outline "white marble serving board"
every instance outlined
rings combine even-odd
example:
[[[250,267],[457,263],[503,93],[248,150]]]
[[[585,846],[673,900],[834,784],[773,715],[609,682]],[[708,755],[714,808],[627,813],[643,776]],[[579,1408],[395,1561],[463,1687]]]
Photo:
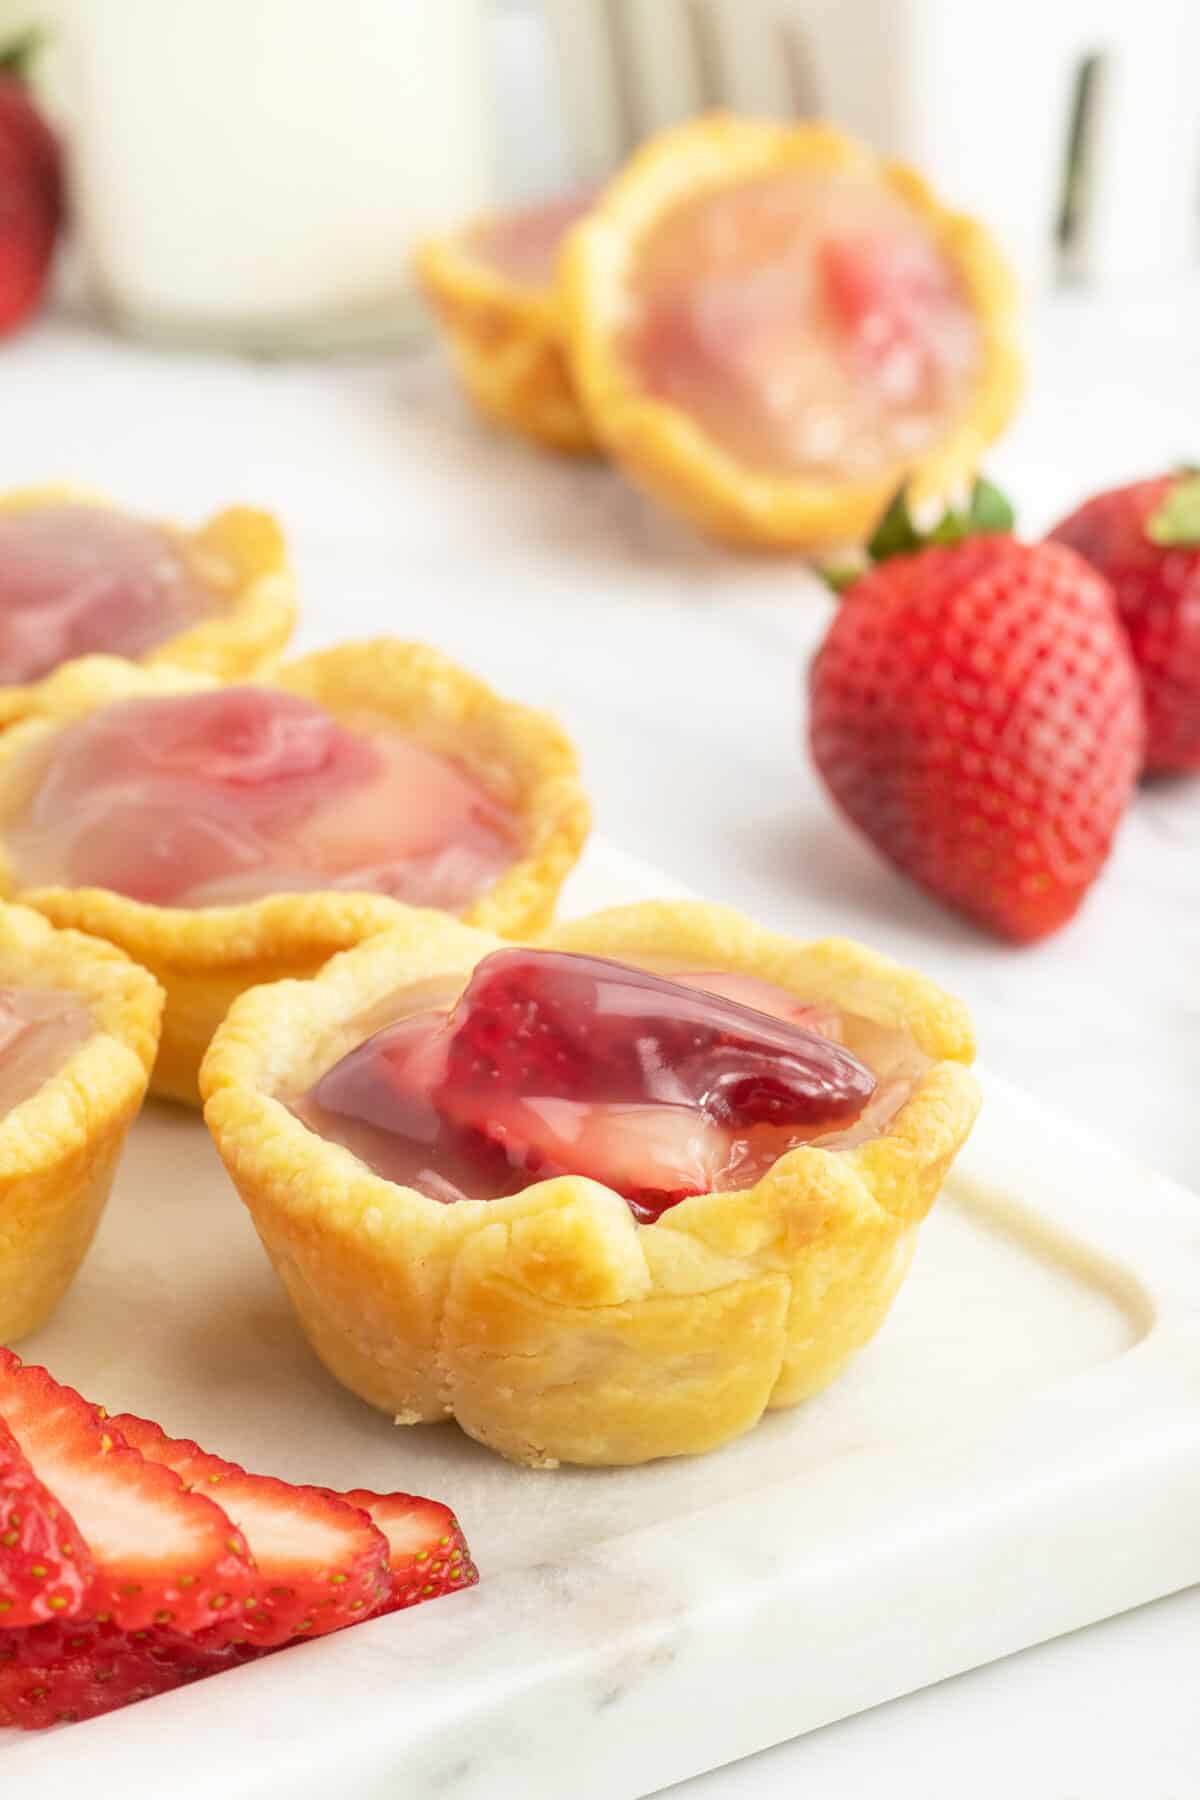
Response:
[[[133,1409],[255,1467],[303,1481],[423,1490],[456,1505],[484,1576],[477,1590],[335,1636],[95,1722],[30,1739],[0,1732],[0,1790],[21,1800],[120,1792],[124,1800],[250,1800],[458,1796],[463,1800],[623,1800],[1186,1585],[1200,1569],[1200,1200],[991,1078],[983,1115],[960,1168],[926,1225],[913,1271],[883,1332],[830,1392],[710,1457],[626,1471],[527,1472],[508,1466],[447,1426],[402,1432],[339,1389],[311,1356],[199,1121],[176,1109],[150,1108],[135,1129],[97,1244],[58,1318],[21,1349],[114,1410]],[[610,848],[594,844],[571,887],[570,911],[678,889]]]

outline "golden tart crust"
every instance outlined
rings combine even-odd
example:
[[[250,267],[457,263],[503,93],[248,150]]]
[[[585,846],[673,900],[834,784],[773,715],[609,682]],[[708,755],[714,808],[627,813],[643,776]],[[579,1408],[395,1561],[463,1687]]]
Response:
[[[513,807],[527,834],[525,852],[468,911],[469,921],[504,935],[542,930],[553,914],[559,889],[578,857],[590,825],[590,808],[578,779],[576,753],[550,716],[502,699],[483,683],[428,646],[382,640],[341,645],[280,667],[268,685],[307,697],[339,716],[373,715],[392,724],[417,728],[435,748],[451,746],[484,777],[499,763],[513,781]],[[237,995],[264,982],[311,975],[331,956],[394,924],[407,909],[383,895],[336,890],[275,895],[238,905],[197,909],[148,905],[107,889],[50,887],[21,891],[20,899],[59,925],[74,926],[118,945],[155,975],[167,992],[167,1006],[152,1091],[195,1106],[199,1066],[212,1034]],[[9,761],[56,727],[113,700],[215,687],[214,678],[161,665],[148,669],[113,658],[92,657],[67,665],[43,684],[40,715],[0,736],[0,784]],[[0,815],[0,893],[16,887],[4,847]]]
[[[406,1424],[453,1416],[466,1432],[519,1463],[616,1465],[708,1450],[749,1429],[768,1407],[791,1406],[823,1388],[879,1327],[908,1267],[917,1231],[978,1111],[971,1028],[963,1007],[922,977],[846,940],[804,945],[769,932],[721,906],[662,901],[626,907],[558,927],[541,941],[551,947],[623,957],[669,953],[696,963],[756,974],[806,997],[906,1028],[933,1062],[885,1134],[852,1150],[796,1149],[751,1189],[692,1197],[643,1226],[616,1192],[586,1178],[554,1178],[508,1198],[445,1205],[378,1177],[347,1150],[310,1132],[276,1095],[302,1092],[357,1036],[349,1022],[395,989],[438,975],[466,973],[497,941],[448,918],[412,911],[395,930],[331,962],[316,980],[260,989],[241,997],[216,1035],[201,1072],[207,1123],[316,1352],[343,1384]]]
[[[719,539],[744,546],[780,549],[815,549],[864,541],[905,477],[916,501],[943,495],[973,474],[983,451],[1002,431],[1015,409],[1022,386],[1015,285],[987,229],[969,216],[946,209],[914,169],[880,161],[859,142],[825,123],[778,124],[716,113],[664,131],[637,152],[588,216],[568,235],[560,265],[559,293],[575,382],[597,438],[632,478],[666,505]],[[982,339],[973,397],[960,419],[908,469],[898,466],[873,479],[834,481],[760,473],[741,464],[686,412],[650,396],[640,387],[621,354],[618,339],[626,314],[626,281],[639,245],[663,216],[678,204],[761,176],[819,167],[868,171],[909,205],[959,274]]]
[[[105,1204],[125,1137],[143,1101],[158,1044],[164,995],[154,979],[113,946],[70,930],[57,930],[36,913],[22,906],[0,904],[0,985],[62,989],[84,1000],[92,1013],[93,1031],[35,1093],[0,1119],[0,1343],[13,1342],[45,1323],[66,1291],[90,1243]]]
[[[416,252],[415,265],[420,286],[438,321],[457,376],[474,405],[486,418],[555,451],[579,455],[597,453],[599,446],[578,397],[567,354],[560,305],[554,288],[526,285],[505,275],[472,249],[471,238],[489,225],[487,219],[476,221],[461,232],[426,239]]]
[[[295,588],[282,529],[272,515],[246,506],[223,509],[195,531],[174,533],[193,556],[202,579],[206,563],[222,571],[222,578],[214,579],[211,590],[220,604],[218,611],[138,658],[143,667],[163,664],[203,672],[227,681],[247,680],[265,670],[289,642],[297,617]],[[113,504],[90,491],[65,484],[53,484],[16,490],[0,496],[0,511],[23,511],[45,506],[74,505],[106,506]],[[43,691],[60,671],[34,683],[0,688],[0,728],[43,710]]]

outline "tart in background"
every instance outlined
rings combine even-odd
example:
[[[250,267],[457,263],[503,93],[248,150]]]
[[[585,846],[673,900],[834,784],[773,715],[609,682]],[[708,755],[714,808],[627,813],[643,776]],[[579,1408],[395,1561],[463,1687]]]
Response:
[[[163,997],[156,981],[113,946],[71,930],[57,930],[36,913],[19,906],[0,904],[0,1343],[13,1342],[45,1323],[68,1288],[88,1248],[106,1202],[125,1137],[145,1095],[158,1044]]]
[[[202,674],[91,657],[69,666],[44,685],[43,712],[0,738],[0,883],[57,924],[79,927],[118,945],[152,972],[167,991],[167,1008],[153,1091],[195,1103],[198,1066],[213,1031],[238,993],[265,981],[313,973],[331,956],[396,922],[396,892],[414,892],[492,930],[515,934],[543,928],[586,837],[590,814],[570,743],[549,716],[500,698],[482,682],[425,646],[385,640],[341,646],[288,664],[269,683],[227,687]]]
[[[235,681],[258,673],[284,648],[296,620],[295,592],[282,530],[271,514],[241,506],[227,508],[194,531],[138,519],[88,491],[61,484],[13,491],[0,498],[0,726],[40,710],[43,683],[78,655],[116,654],[148,666],[166,663]]]
[[[879,1073],[856,1131],[802,1144],[755,1166],[744,1187],[736,1159],[714,1190],[656,1197],[573,1172],[541,1177],[547,1135],[571,1139],[570,1100],[537,1101],[542,1149],[514,1148],[516,1127],[499,1087],[483,1093],[482,1129],[514,1157],[512,1190],[465,1198],[437,1169],[408,1181],[381,1174],[372,1134],[397,1108],[424,1145],[437,1142],[422,1095],[395,1088],[410,1027],[421,1058],[427,1007],[447,1008],[499,950],[498,940],[455,921],[412,911],[390,932],[330,962],[316,979],[261,988],[240,998],[215,1036],[201,1074],[208,1126],[316,1352],[342,1383],[404,1424],[454,1417],[466,1432],[519,1463],[619,1465],[712,1449],[752,1427],[767,1408],[793,1406],[823,1388],[880,1326],[906,1273],[920,1225],[972,1124],[978,1104],[970,1024],[962,1007],[928,981],[851,942],[795,943],[716,905],[662,902],[621,908],[557,928],[533,952],[568,952],[556,964],[608,959],[639,969],[693,969],[695,983],[760,1006],[764,992],[831,1036],[824,1046],[835,1069],[855,1065],[853,1049],[832,1043],[841,1028]],[[485,1021],[468,1075],[484,1083],[511,1043],[567,1072],[587,1050],[587,1030],[557,1056],[553,1031],[517,984],[507,1026]],[[654,1121],[620,1107],[607,1145],[616,1160],[654,1140]],[[358,1092],[354,1115],[329,1111],[345,1083],[347,1070]],[[744,1005],[737,1018],[771,1034],[774,1022]],[[675,1144],[686,1163],[693,1151],[687,1120]],[[740,1082],[749,1064],[733,1060],[729,1079]],[[475,1153],[478,1122],[459,1142]]]
[[[556,284],[558,253],[567,232],[590,204],[590,197],[545,203],[513,214],[498,214],[476,220],[455,233],[426,239],[416,255],[419,282],[438,322],[457,373],[467,394],[483,416],[540,444],[562,452],[586,454],[599,449],[575,389],[565,347]]]
[[[912,169],[881,161],[856,140],[822,123],[778,124],[717,114],[667,130],[638,152],[566,241],[560,268],[560,300],[575,381],[593,431],[628,474],[663,503],[717,537],[749,546],[809,550],[862,541],[903,481],[918,500],[945,494],[968,477],[1014,410],[1020,387],[1014,288],[1006,264],[984,225],[946,207]]]

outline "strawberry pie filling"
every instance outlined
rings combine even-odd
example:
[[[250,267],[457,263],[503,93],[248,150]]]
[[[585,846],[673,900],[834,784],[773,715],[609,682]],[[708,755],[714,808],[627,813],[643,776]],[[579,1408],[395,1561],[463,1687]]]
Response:
[[[554,282],[559,249],[568,231],[587,211],[593,198],[589,192],[558,198],[492,218],[474,228],[468,240],[473,253],[507,279],[521,286],[540,289],[547,288]]]
[[[683,202],[647,237],[632,272],[623,354],[646,392],[690,414],[718,443],[755,471],[786,476],[869,479],[922,451],[964,407],[979,352],[978,333],[959,276],[915,212],[890,188],[849,171],[823,169],[780,172]]]
[[[751,1186],[787,1151],[812,1142],[839,1148],[883,1129],[907,1097],[920,1070],[920,1056],[906,1036],[857,1021],[748,976],[709,970],[676,970],[673,975],[590,956],[513,948],[484,957],[456,998],[453,985],[423,986],[391,997],[358,1022],[366,1033],[293,1104],[308,1127],[349,1149],[378,1174],[443,1202],[501,1197],[545,1179],[569,1174],[589,1177],[622,1193],[637,1219],[648,1222],[692,1194]],[[858,1038],[882,1063],[882,1074],[850,1045]]]
[[[0,513],[0,686],[35,681],[68,660],[89,653],[107,653],[135,659],[215,613],[220,570],[208,571],[213,578],[205,581],[180,542],[163,528],[133,519],[105,507],[63,503]]]
[[[0,1115],[6,1114],[33,1094],[62,1067],[93,1029],[87,1005],[78,996],[58,990],[47,990],[0,987]]]
[[[463,765],[379,721],[366,719],[352,728],[303,698],[263,688],[234,688],[112,703],[59,731],[18,758],[8,775],[6,841],[13,873],[20,888],[54,885],[110,888],[135,900],[167,906],[198,908],[238,903],[277,893],[332,888],[378,892],[410,903],[459,910],[483,892],[520,853],[516,818]]]

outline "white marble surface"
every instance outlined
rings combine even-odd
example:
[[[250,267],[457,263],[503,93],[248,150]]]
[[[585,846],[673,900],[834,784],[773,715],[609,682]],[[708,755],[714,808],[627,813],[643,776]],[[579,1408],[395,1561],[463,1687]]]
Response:
[[[172,1800],[324,1800],[333,1787],[358,1799],[561,1799],[569,1766],[571,1800],[623,1800],[1166,1593],[1200,1576],[1200,1418],[1194,1403],[1200,1356],[1195,1304],[1200,1274],[1194,1196],[986,1072],[984,1113],[923,1235],[915,1265],[883,1330],[830,1390],[710,1455],[624,1470],[533,1473],[507,1464],[450,1427],[405,1434],[336,1386],[312,1356],[198,1118],[153,1106],[137,1121],[97,1240],[66,1304],[23,1348],[71,1383],[294,1480],[406,1487],[452,1498],[484,1573],[480,1588],[440,1606],[389,1618],[89,1726],[30,1739],[0,1731],[0,1789],[67,1800],[85,1783],[131,1800],[158,1800],[169,1762]],[[571,914],[664,891],[668,878],[594,840],[563,899]]]
[[[605,470],[558,465],[485,433],[464,416],[435,363],[284,366],[156,356],[66,319],[43,324],[0,351],[0,486],[61,475],[109,488],[131,504],[187,518],[236,497],[277,506],[293,535],[308,611],[307,641],[384,629],[431,637],[514,692],[555,705],[576,732],[604,832],[695,886],[788,929],[854,931],[938,974],[972,1001],[989,1063],[1196,1187],[1200,1185],[1200,1116],[1193,1101],[1200,1051],[1200,785],[1161,788],[1138,798],[1109,871],[1076,925],[1040,948],[1019,952],[988,943],[905,887],[831,816],[800,751],[799,663],[819,632],[826,602],[797,566],[735,559],[710,550],[653,513]],[[1037,1800],[1113,1800],[1132,1791],[1181,1800],[1200,1786],[1200,1732],[1194,1700],[1200,1595],[1191,1593],[846,1723],[697,1782],[702,1800],[749,1800],[802,1786],[824,1797],[882,1789],[905,1800],[1007,1793],[1018,1783]],[[1195,455],[1200,383],[1193,286],[1151,298],[1058,302],[1039,318],[1030,405],[994,464],[1036,530],[1092,486]]]

